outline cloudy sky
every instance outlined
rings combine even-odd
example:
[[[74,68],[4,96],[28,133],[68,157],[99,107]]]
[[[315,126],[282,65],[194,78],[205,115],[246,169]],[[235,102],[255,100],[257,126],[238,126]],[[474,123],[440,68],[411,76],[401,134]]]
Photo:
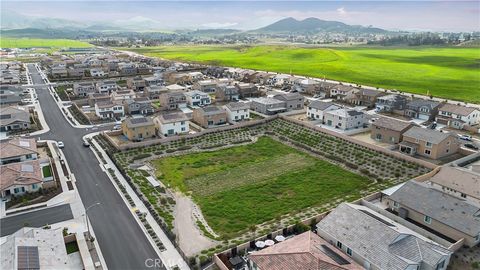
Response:
[[[2,12],[11,11],[24,15],[35,17],[61,18],[71,20],[87,22],[99,22],[112,21],[121,23],[136,22],[143,22],[155,24],[164,29],[201,28],[222,28],[253,29],[267,25],[277,20],[287,17],[302,19],[309,17],[315,17],[326,20],[335,20],[350,24],[367,25],[388,29],[454,31],[480,31],[480,1],[474,1],[300,1],[152,1],[41,1],[2,1]]]

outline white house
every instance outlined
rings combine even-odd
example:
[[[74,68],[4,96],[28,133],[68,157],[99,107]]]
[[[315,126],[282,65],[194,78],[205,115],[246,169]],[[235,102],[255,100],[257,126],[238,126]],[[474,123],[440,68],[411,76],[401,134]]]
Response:
[[[116,104],[110,101],[106,101],[104,102],[99,102],[95,103],[95,113],[99,118],[104,119],[116,118],[123,117],[125,114],[124,110],[124,106]]]
[[[92,68],[91,70],[90,68],[90,73],[92,77],[103,77],[107,75],[107,74],[103,69],[99,68]]]
[[[187,133],[189,132],[189,123],[188,119],[184,113],[177,112],[171,113],[162,114],[154,118],[154,122],[159,128],[159,136],[169,136]]]
[[[310,103],[307,107],[307,117],[314,120],[321,120],[323,124],[324,120],[324,113],[328,111],[340,109],[342,107],[331,102],[324,102],[315,100]]]
[[[344,130],[348,130],[362,127],[368,123],[368,120],[365,114],[362,112],[351,109],[342,108],[340,109],[328,111],[324,113],[324,121],[327,126],[331,126],[338,129]]]
[[[102,82],[97,82],[96,85],[97,92],[101,93],[105,93],[109,94],[117,89],[117,85],[115,81],[100,81]]]
[[[189,106],[197,106],[195,107],[201,106],[205,106],[211,104],[211,99],[209,95],[205,93],[198,90],[194,90],[185,93],[186,99]]]
[[[465,126],[472,126],[480,123],[480,111],[476,108],[457,105],[445,103],[439,107],[438,112],[436,119],[438,123],[447,125],[453,128],[461,129]]]
[[[250,110],[250,106],[248,103],[240,102],[231,102],[224,106],[225,109],[227,113],[227,118],[228,122],[233,123],[231,122],[236,122],[249,119],[250,117],[250,113],[249,108]]]

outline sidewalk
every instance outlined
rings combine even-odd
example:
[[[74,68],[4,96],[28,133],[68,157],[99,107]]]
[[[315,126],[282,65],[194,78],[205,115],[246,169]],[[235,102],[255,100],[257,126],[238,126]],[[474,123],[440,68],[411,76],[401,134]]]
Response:
[[[99,162],[102,169],[107,175],[127,206],[132,210],[132,214],[139,225],[164,264],[168,269],[172,269],[173,266],[177,266],[181,269],[187,270],[191,268],[186,263],[171,242],[157,223],[149,213],[146,207],[133,190],[124,178],[110,158],[96,141],[92,139],[92,144],[96,147],[107,163],[104,165],[102,159],[98,156],[96,152],[92,150]],[[165,251],[160,251],[155,244],[153,240],[144,227],[138,217],[134,214],[137,209],[142,212],[147,214],[146,219],[165,247]],[[121,191],[109,173],[107,169],[113,169],[116,176],[125,188],[128,194],[133,200],[136,207],[131,207],[126,198],[123,196]],[[99,132],[86,135],[84,139],[93,137]]]

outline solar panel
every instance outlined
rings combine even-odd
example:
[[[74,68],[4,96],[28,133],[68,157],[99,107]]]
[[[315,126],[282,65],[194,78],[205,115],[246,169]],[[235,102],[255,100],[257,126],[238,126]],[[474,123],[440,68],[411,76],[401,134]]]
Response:
[[[132,124],[146,123],[147,121],[147,119],[145,118],[132,118],[131,121]]]
[[[17,264],[17,269],[20,270],[33,270],[40,269],[39,257],[38,248],[37,246],[18,246],[17,249],[17,259],[18,257]]]
[[[366,214],[375,219],[378,221],[379,221],[388,226],[393,227],[394,225],[379,217],[373,214],[368,211],[360,209],[360,211],[361,211]]]
[[[321,244],[318,248],[325,254],[337,263],[337,264],[342,265],[350,264],[350,262],[345,259],[333,250],[326,245]]]
[[[3,114],[5,115],[0,115],[0,119],[10,119],[11,118],[11,114]]]

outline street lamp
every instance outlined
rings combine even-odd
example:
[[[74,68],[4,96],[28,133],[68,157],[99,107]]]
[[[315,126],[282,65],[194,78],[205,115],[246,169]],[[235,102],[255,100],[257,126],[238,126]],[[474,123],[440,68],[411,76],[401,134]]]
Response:
[[[85,213],[87,228],[89,240],[91,237],[90,231],[89,229],[88,214],[88,210],[93,207],[96,206],[100,205],[102,203],[96,202],[98,203],[95,203],[91,205],[85,209]]]

